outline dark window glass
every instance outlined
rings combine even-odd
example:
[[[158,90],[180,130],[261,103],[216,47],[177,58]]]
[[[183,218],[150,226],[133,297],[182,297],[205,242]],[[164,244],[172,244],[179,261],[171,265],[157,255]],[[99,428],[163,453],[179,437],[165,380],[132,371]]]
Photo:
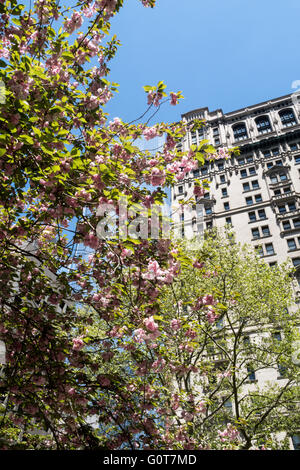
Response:
[[[223,197],[228,196],[227,189],[228,188],[222,188],[222,196],[225,196]]]
[[[294,266],[299,266],[300,264],[300,258],[294,258],[292,261]]]
[[[281,120],[282,123],[284,127],[288,127],[292,126],[296,124],[296,120],[293,111],[290,109],[286,109],[288,110],[283,110],[279,112],[279,113]]]
[[[263,226],[262,229],[263,236],[270,236],[270,231],[268,226]]]
[[[287,242],[289,250],[295,250],[296,248],[296,243],[294,239],[292,238],[293,239],[288,239]]]
[[[291,202],[292,203],[288,203],[288,207],[289,211],[294,211],[296,210],[296,206],[295,203]]]
[[[256,123],[259,134],[262,134],[267,133],[272,131],[271,125],[268,117],[267,116],[263,116],[256,119]]]
[[[267,254],[274,254],[274,248],[272,243],[268,243],[270,244],[266,244],[265,246]]]
[[[274,174],[270,176],[270,180],[272,184],[277,183],[278,181],[277,175]]]
[[[286,206],[284,205],[279,205],[278,207],[279,213],[285,213],[286,211]]]
[[[253,382],[254,381],[256,380],[255,372],[253,368],[251,366],[247,366],[248,376],[249,381]]]
[[[246,200],[246,204],[249,205],[253,204],[253,200],[252,197],[247,197]]]
[[[250,183],[246,182],[248,183],[243,183],[243,187],[244,191],[249,191],[250,189]]]
[[[260,238],[260,236],[259,229],[257,228],[253,228],[252,231],[252,237],[255,239]]]
[[[257,194],[256,196],[255,194],[255,200],[257,203],[262,201],[262,197],[261,194]]]
[[[242,178],[246,177],[247,176],[247,172],[246,169],[243,169],[243,171],[242,169],[240,173]]]
[[[221,175],[220,177],[220,181],[221,183],[225,183],[225,175]]]
[[[249,212],[248,215],[249,215],[249,219],[250,221],[254,221],[256,220],[256,216],[255,212]]]
[[[259,187],[258,181],[257,180],[253,180],[255,181],[252,181],[252,188],[254,189],[258,189]]]
[[[249,167],[249,174],[252,175],[256,174],[256,171],[254,167]]]
[[[283,181],[287,180],[287,175],[284,173],[280,173],[279,176],[281,181]]]
[[[258,214],[260,219],[265,219],[266,217],[265,211],[264,209],[260,209],[259,211],[258,209]]]
[[[298,219],[293,219],[293,223],[295,228],[299,228],[300,226],[300,218],[296,218]]]
[[[287,230],[291,229],[291,226],[290,221],[284,221],[283,224],[283,230]]]
[[[230,209],[229,202],[225,202],[224,204],[224,208],[225,210],[229,210]]]
[[[233,127],[233,131],[235,140],[240,141],[238,140],[243,140],[248,138],[248,136],[245,124],[243,123],[242,123],[234,126]]]

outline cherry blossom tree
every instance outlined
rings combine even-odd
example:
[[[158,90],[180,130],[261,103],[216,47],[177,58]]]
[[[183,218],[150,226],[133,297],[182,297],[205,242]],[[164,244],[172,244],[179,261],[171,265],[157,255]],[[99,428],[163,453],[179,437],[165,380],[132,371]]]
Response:
[[[184,153],[175,147],[190,129],[184,122],[146,124],[164,102],[174,106],[182,96],[180,92],[166,92],[166,85],[161,81],[155,86],[146,86],[147,108],[143,115],[129,124],[116,117],[109,121],[104,107],[116,90],[117,84],[109,81],[109,62],[115,56],[119,43],[117,37],[110,34],[110,20],[123,6],[123,0],[83,0],[66,7],[58,0],[40,0],[25,6],[15,0],[0,0],[0,79],[4,85],[4,96],[0,105],[0,254],[0,339],[6,346],[6,363],[1,378],[2,402],[0,420],[0,448],[92,449],[97,448],[116,449],[190,447],[201,445],[200,441],[190,441],[186,429],[179,430],[183,437],[178,440],[176,432],[166,434],[169,420],[166,410],[170,399],[169,388],[175,368],[184,374],[189,372],[184,361],[174,365],[160,353],[161,330],[159,301],[162,289],[174,281],[187,261],[176,243],[166,240],[127,236],[100,237],[96,227],[107,217],[101,208],[115,208],[116,228],[120,227],[119,201],[125,199],[132,210],[141,205],[151,212],[151,206],[163,204],[169,187],[206,160],[228,157],[228,152],[218,153],[205,141]],[[140,149],[139,138],[149,140],[157,136],[164,136],[164,143],[156,153]],[[155,0],[141,0],[145,7],[154,7]],[[80,247],[90,251],[90,256],[82,255]],[[202,187],[197,185],[197,196]]]

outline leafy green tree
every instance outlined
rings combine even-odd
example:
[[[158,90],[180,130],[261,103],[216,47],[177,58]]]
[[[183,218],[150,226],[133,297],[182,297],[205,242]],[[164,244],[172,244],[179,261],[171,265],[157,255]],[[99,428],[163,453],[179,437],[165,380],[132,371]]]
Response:
[[[183,267],[180,277],[168,288],[162,302],[161,322],[174,332],[161,347],[174,368],[172,379],[173,389],[173,409],[177,425],[179,417],[191,439],[209,448],[290,448],[286,436],[299,432],[299,371],[299,366],[293,360],[293,345],[299,336],[299,312],[296,306],[293,286],[292,269],[288,262],[272,268],[255,254],[250,246],[241,246],[234,242],[234,235],[228,231],[224,234],[212,231],[206,235],[202,245],[196,251],[187,251],[187,256],[193,255],[194,265]],[[220,442],[215,438],[220,435]]]

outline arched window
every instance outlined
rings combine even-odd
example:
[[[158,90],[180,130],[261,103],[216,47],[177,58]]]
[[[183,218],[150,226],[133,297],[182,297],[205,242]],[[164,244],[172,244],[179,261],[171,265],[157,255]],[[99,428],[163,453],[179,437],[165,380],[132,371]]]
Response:
[[[296,119],[294,113],[292,109],[286,109],[279,112],[279,115],[281,119],[282,125],[285,127],[289,127],[297,124]]]
[[[272,128],[268,116],[262,116],[255,119],[255,120],[259,134],[264,134],[272,131]]]
[[[248,138],[248,134],[247,131],[246,126],[244,123],[240,123],[233,126],[232,127],[234,135],[234,139],[237,141],[243,140]]]

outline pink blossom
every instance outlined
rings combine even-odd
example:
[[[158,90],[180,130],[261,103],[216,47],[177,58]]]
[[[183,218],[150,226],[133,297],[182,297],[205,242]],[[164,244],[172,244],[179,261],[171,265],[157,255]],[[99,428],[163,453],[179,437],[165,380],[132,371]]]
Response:
[[[73,350],[79,351],[80,350],[84,347],[84,343],[82,339],[80,338],[82,337],[77,337],[79,338],[74,338],[73,341]]]
[[[178,97],[176,93],[172,92],[170,92],[171,100],[170,104],[172,105],[176,105],[178,102]]]
[[[152,128],[148,128],[144,129],[143,134],[143,135],[147,141],[154,138],[158,135],[158,131],[156,127],[150,127]]]
[[[200,197],[200,198],[204,196],[205,192],[205,191],[201,186],[197,185],[195,185],[193,191],[196,196]]]
[[[155,323],[153,316],[150,317],[144,320],[144,323],[146,327],[149,331],[154,332],[158,329],[158,325],[159,324]]]
[[[181,323],[179,319],[173,319],[171,322],[171,328],[176,331],[180,329],[181,327]]]
[[[151,185],[155,186],[159,186],[164,184],[166,179],[166,177],[165,173],[163,169],[155,168],[153,168],[151,174],[150,179]]]

